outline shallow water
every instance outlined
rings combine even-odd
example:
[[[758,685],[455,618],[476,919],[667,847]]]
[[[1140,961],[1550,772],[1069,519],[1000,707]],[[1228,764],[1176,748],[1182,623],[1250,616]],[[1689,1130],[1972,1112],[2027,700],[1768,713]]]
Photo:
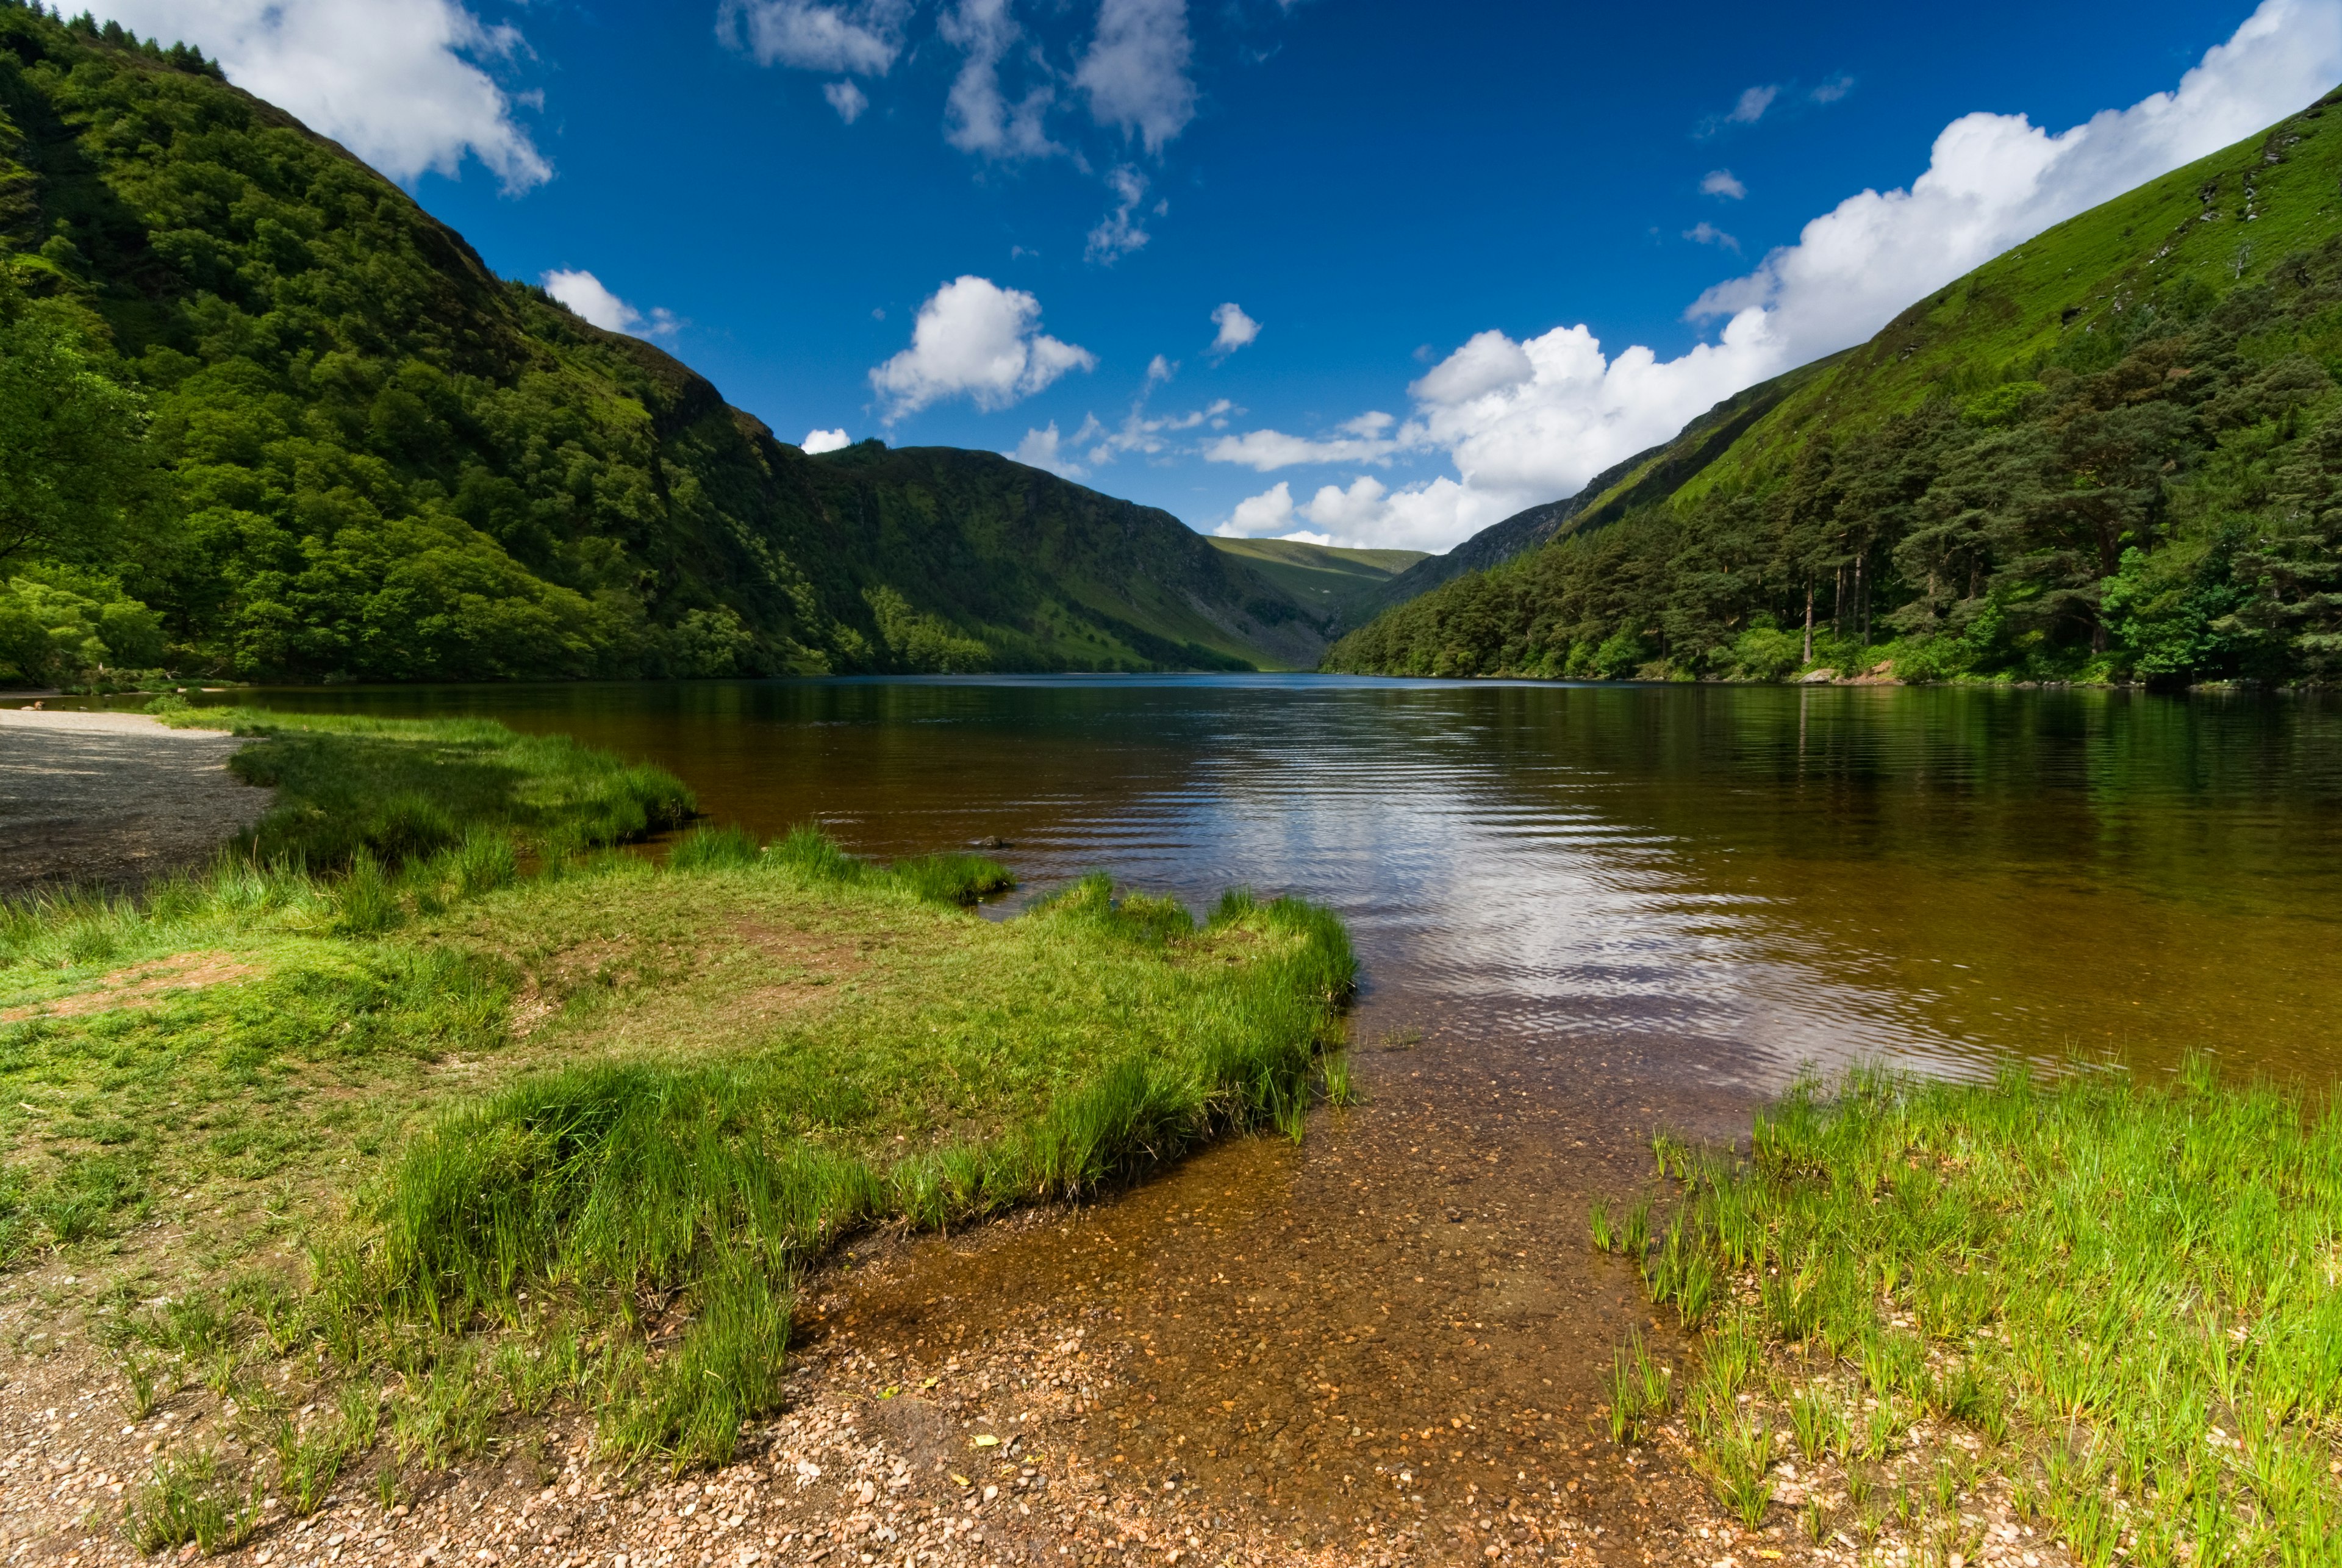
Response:
[[[883,1410],[885,1388],[924,1385],[1016,1417],[972,1380],[1015,1365],[1016,1334],[1079,1325],[1116,1378],[1086,1417],[1040,1441],[1198,1511],[1206,1549],[1267,1534],[1384,1562],[1396,1530],[1433,1556],[1471,1560],[1506,1502],[1542,1494],[1580,1518],[1606,1563],[1714,1554],[1687,1533],[1708,1503],[1686,1472],[1592,1442],[1603,1371],[1631,1324],[1674,1353],[1623,1262],[1586,1249],[1586,1205],[1651,1191],[1646,1135],[1656,1125],[1725,1142],[1801,1066],[1877,1058],[1973,1075],[2005,1059],[2113,1055],[2153,1071],[2199,1047],[2235,1066],[2323,1082],[2342,1059],[2332,979],[2342,968],[2342,707],[2324,701],[1985,691],[1562,686],[1201,677],[295,691],[256,694],[279,706],[491,716],[657,760],[692,783],[708,814],[767,834],[816,818],[855,850],[890,857],[1001,838],[1027,899],[1093,867],[1203,906],[1232,883],[1321,900],[1350,923],[1366,970],[1354,1030],[1364,1107],[1316,1116],[1301,1147],[1261,1138],[1212,1149],[1109,1203],[946,1241],[865,1240],[799,1325],[827,1383]]]
[[[657,760],[691,782],[710,814],[768,834],[816,818],[856,851],[893,856],[999,837],[1029,896],[1093,867],[1203,905],[1233,883],[1306,894],[1341,912],[1357,938],[1377,1019],[1561,1053],[1622,1034],[1641,1037],[1686,1080],[1769,1090],[1801,1065],[1876,1057],[1968,1074],[2009,1054],[2049,1061],[2077,1052],[2164,1066],[2189,1047],[2286,1074],[2327,1075],[2342,1057],[2342,1017],[2330,994],[2342,944],[2342,705],[2327,700],[1882,688],[1687,688],[1379,682],[1306,676],[932,680],[314,690],[260,693],[269,704],[492,716]]]

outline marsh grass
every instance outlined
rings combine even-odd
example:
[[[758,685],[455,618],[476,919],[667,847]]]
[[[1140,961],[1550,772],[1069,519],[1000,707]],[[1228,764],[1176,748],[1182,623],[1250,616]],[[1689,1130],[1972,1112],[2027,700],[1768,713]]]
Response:
[[[1680,1300],[1689,1259],[1705,1259],[1725,1287],[1686,1403],[1687,1434],[1721,1501],[1751,1522],[1762,1516],[1758,1433],[1777,1413],[1807,1461],[1843,1467],[1848,1507],[1861,1513],[1875,1488],[1931,1553],[1965,1550],[1961,1512],[1983,1491],[2005,1498],[2090,1565],[2115,1561],[2286,1565],[2342,1561],[2342,1119],[2267,1084],[2228,1084],[2198,1059],[2162,1084],[2091,1071],[2046,1084],[2013,1069],[1986,1086],[1923,1083],[1872,1072],[1799,1087],[1756,1121],[1750,1159],[1736,1164],[1663,1139],[1654,1153],[1686,1190],[1653,1274],[1653,1295]]]

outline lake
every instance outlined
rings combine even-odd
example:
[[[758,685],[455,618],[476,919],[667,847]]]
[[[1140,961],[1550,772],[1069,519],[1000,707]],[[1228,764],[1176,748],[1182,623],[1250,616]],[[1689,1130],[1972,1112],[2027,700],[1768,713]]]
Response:
[[[297,708],[489,716],[659,762],[692,784],[708,814],[767,835],[816,819],[856,852],[893,857],[999,838],[1029,897],[1093,868],[1202,906],[1235,883],[1325,902],[1350,922],[1366,966],[1368,1014],[1380,1024],[1566,1054],[1576,1042],[1631,1040],[1656,1075],[1770,1090],[1804,1066],[1872,1058],[1970,1075],[2003,1058],[2112,1057],[2158,1068],[2197,1048],[2243,1067],[2323,1077],[2342,1059],[2342,703],[2317,698],[1912,688],[1623,686],[1195,675],[265,690],[246,700]]]
[[[1711,1506],[1689,1471],[1611,1453],[1598,1485],[1586,1455],[1615,1350],[1633,1328],[1669,1360],[1685,1353],[1624,1260],[1588,1249],[1587,1204],[1665,1198],[1646,1141],[1656,1128],[1725,1144],[1797,1072],[1868,1060],[1966,1076],[2010,1062],[2119,1061],[2159,1072],[2190,1050],[2323,1086],[2342,1059],[2334,982],[2342,962],[2342,706],[2328,699],[2041,691],[1444,684],[1300,676],[916,680],[317,690],[237,694],[272,706],[493,717],[658,761],[693,784],[707,814],[768,835],[816,820],[857,852],[890,857],[996,840],[1024,884],[996,916],[1092,868],[1203,906],[1233,883],[1323,901],[1350,923],[1366,971],[1352,1031],[1362,1107],[1313,1114],[1306,1140],[1234,1139],[1116,1195],[940,1237],[858,1236],[801,1300],[792,1400],[903,1413],[893,1390],[1027,1374],[1019,1347],[1079,1332],[1106,1379],[1070,1442],[1087,1465],[1201,1500],[1224,1530],[1326,1543],[1368,1523],[1428,1517],[1462,1530],[1522,1490],[1589,1483],[1576,1505],[1621,1549]],[[1394,1437],[1416,1443],[1405,1475],[1364,1476]]]

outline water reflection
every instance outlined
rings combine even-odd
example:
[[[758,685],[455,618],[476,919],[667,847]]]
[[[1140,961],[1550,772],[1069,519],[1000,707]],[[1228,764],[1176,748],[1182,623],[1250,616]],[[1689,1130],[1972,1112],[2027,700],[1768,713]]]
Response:
[[[817,818],[858,851],[891,856],[999,836],[1032,895],[1093,867],[1204,904],[1232,883],[1323,900],[1349,920],[1366,961],[1376,1016],[1434,1019],[1446,1036],[1566,1058],[1575,1044],[1633,1036],[1686,1077],[1770,1088],[1803,1063],[1884,1056],[1947,1072],[1977,1073],[1998,1056],[2109,1052],[2158,1064],[2196,1045],[2286,1073],[2329,1074],[2342,1054],[2331,991],[2342,885],[2342,711],[2329,701],[1965,690],[1590,687],[1373,682],[1314,676],[811,682],[265,692],[274,705],[488,715],[658,760],[692,782],[709,813],[767,834]]]

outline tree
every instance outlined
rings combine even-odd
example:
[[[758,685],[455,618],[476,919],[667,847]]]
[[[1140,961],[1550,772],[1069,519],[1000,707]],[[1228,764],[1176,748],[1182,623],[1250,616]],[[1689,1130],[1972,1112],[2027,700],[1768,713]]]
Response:
[[[33,556],[84,560],[112,552],[122,541],[154,474],[145,438],[145,412],[140,395],[99,372],[61,308],[25,300],[12,283],[0,275],[0,564],[17,564]]]

